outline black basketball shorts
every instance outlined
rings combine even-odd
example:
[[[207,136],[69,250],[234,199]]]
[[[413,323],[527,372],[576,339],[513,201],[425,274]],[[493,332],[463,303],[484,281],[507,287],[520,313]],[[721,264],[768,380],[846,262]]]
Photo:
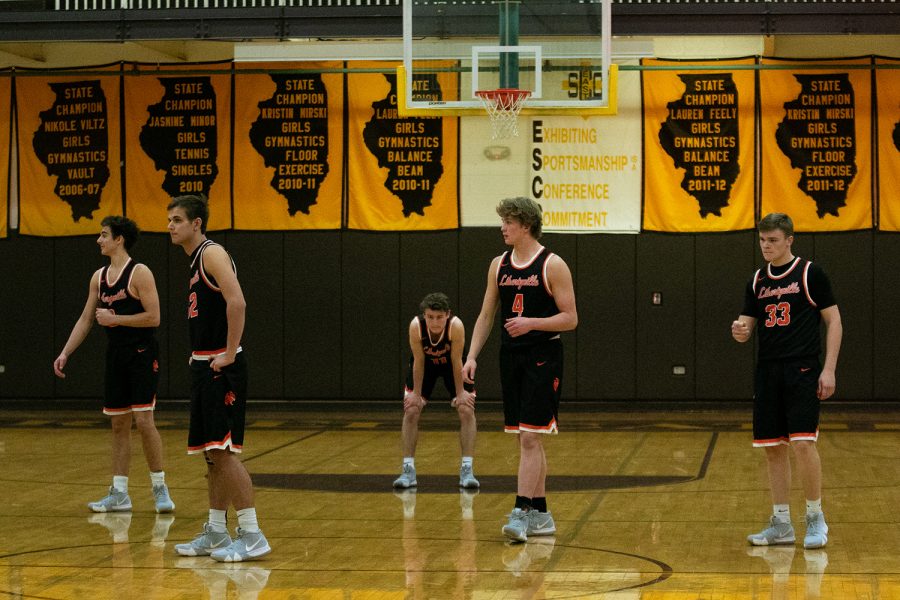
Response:
[[[209,360],[191,360],[192,392],[190,410],[190,422],[187,454],[196,454],[215,449],[228,450],[238,453],[242,451],[244,434],[248,377],[246,360],[242,351],[236,355],[235,362],[216,373],[209,365]]]
[[[103,413],[111,416],[130,413],[134,411],[152,411],[155,407],[159,376],[159,349],[157,340],[153,338],[146,342],[133,345],[108,345],[106,355]]]
[[[563,346],[558,338],[519,348],[501,346],[500,355],[501,382],[504,410],[504,430],[511,433],[528,432],[553,434],[558,433],[557,421],[559,404],[562,390],[563,362]]]
[[[821,370],[817,356],[783,361],[762,361],[758,363],[755,375],[755,387],[753,429],[753,446],[758,447],[771,446],[804,440],[816,442],[818,435],[820,403],[817,395],[818,381]]]
[[[426,364],[424,370],[421,395],[426,401],[430,399],[437,381],[441,379],[452,401],[456,396],[455,380],[452,365],[430,367]],[[410,364],[407,373],[404,396],[412,392],[414,388],[413,373],[413,368]],[[475,386],[463,381],[463,386],[465,390],[471,393],[475,393]]]

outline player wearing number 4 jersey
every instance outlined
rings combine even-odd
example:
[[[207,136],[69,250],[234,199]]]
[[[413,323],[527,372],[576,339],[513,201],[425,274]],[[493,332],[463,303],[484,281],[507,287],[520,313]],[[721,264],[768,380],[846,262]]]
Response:
[[[502,529],[503,534],[515,541],[526,542],[528,535],[552,535],[557,529],[546,503],[547,463],[543,445],[544,434],[557,434],[557,419],[563,372],[563,350],[559,332],[575,329],[578,321],[572,275],[566,263],[539,243],[542,231],[542,212],[540,206],[528,197],[503,199],[496,210],[502,221],[501,232],[505,242],[512,249],[493,259],[489,268],[483,304],[474,328],[471,346],[463,371],[464,381],[473,382],[477,365],[476,360],[488,337],[498,306],[502,316],[500,363],[505,431],[518,434],[519,460],[516,501],[508,522]]]
[[[746,289],[744,307],[738,319],[732,323],[732,335],[739,343],[748,341],[755,326],[759,339],[759,354],[754,382],[755,392],[754,401],[753,446],[765,448],[774,510],[767,529],[747,537],[752,545],[789,544],[795,541],[789,507],[791,469],[788,448],[792,447],[800,468],[807,504],[804,548],[822,548],[827,542],[828,529],[821,506],[821,466],[816,444],[821,400],[829,398],[835,391],[835,370],[842,337],[841,317],[827,275],[816,264],[792,255],[793,224],[789,216],[781,213],[772,213],[763,218],[758,225],[760,246],[767,265],[756,271]],[[820,365],[820,320],[825,322],[827,332],[824,365]]]

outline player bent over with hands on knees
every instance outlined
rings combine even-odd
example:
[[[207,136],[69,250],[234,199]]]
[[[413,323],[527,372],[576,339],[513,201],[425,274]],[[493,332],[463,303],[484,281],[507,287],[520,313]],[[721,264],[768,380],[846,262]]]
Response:
[[[731,327],[732,335],[737,342],[748,342],[755,327],[759,340],[759,353],[754,381],[753,446],[765,448],[768,473],[774,510],[768,527],[747,537],[752,545],[793,544],[795,539],[789,508],[791,475],[789,448],[793,448],[800,469],[806,500],[806,531],[804,547],[810,549],[825,547],[828,529],[822,510],[821,493],[821,465],[817,447],[820,401],[829,398],[835,392],[835,371],[842,338],[841,318],[827,274],[815,264],[792,254],[793,222],[787,214],[771,213],[758,222],[759,242],[766,265],[757,270],[746,287],[744,307]],[[825,365],[820,365],[820,320],[826,324]]]
[[[413,318],[409,326],[409,342],[411,353],[403,404],[402,441],[403,461],[401,475],[392,483],[395,488],[405,489],[417,486],[414,458],[418,437],[418,424],[421,413],[427,403],[438,379],[443,379],[444,384],[451,397],[451,407],[456,408],[460,419],[460,434],[461,464],[459,474],[459,486],[465,489],[474,489],[480,486],[473,472],[473,462],[476,433],[475,402],[474,385],[463,384],[462,369],[462,359],[465,342],[465,332],[463,322],[451,313],[448,296],[437,291],[427,295],[420,304],[420,314]]]

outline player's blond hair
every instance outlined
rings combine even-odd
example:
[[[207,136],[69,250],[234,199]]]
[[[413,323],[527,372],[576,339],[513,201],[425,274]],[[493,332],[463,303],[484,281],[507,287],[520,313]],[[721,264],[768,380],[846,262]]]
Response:
[[[501,200],[496,209],[497,214],[502,218],[510,218],[517,221],[529,229],[532,236],[536,240],[540,238],[542,234],[542,210],[539,204],[532,199],[520,196],[508,198]]]

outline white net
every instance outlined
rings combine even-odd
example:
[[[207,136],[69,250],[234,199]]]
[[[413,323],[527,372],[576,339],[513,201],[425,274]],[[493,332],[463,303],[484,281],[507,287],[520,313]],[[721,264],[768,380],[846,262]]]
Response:
[[[475,93],[481,100],[491,121],[493,132],[492,139],[507,139],[518,136],[518,117],[525,101],[531,94],[529,90],[515,89],[498,89],[494,90],[480,90]]]

